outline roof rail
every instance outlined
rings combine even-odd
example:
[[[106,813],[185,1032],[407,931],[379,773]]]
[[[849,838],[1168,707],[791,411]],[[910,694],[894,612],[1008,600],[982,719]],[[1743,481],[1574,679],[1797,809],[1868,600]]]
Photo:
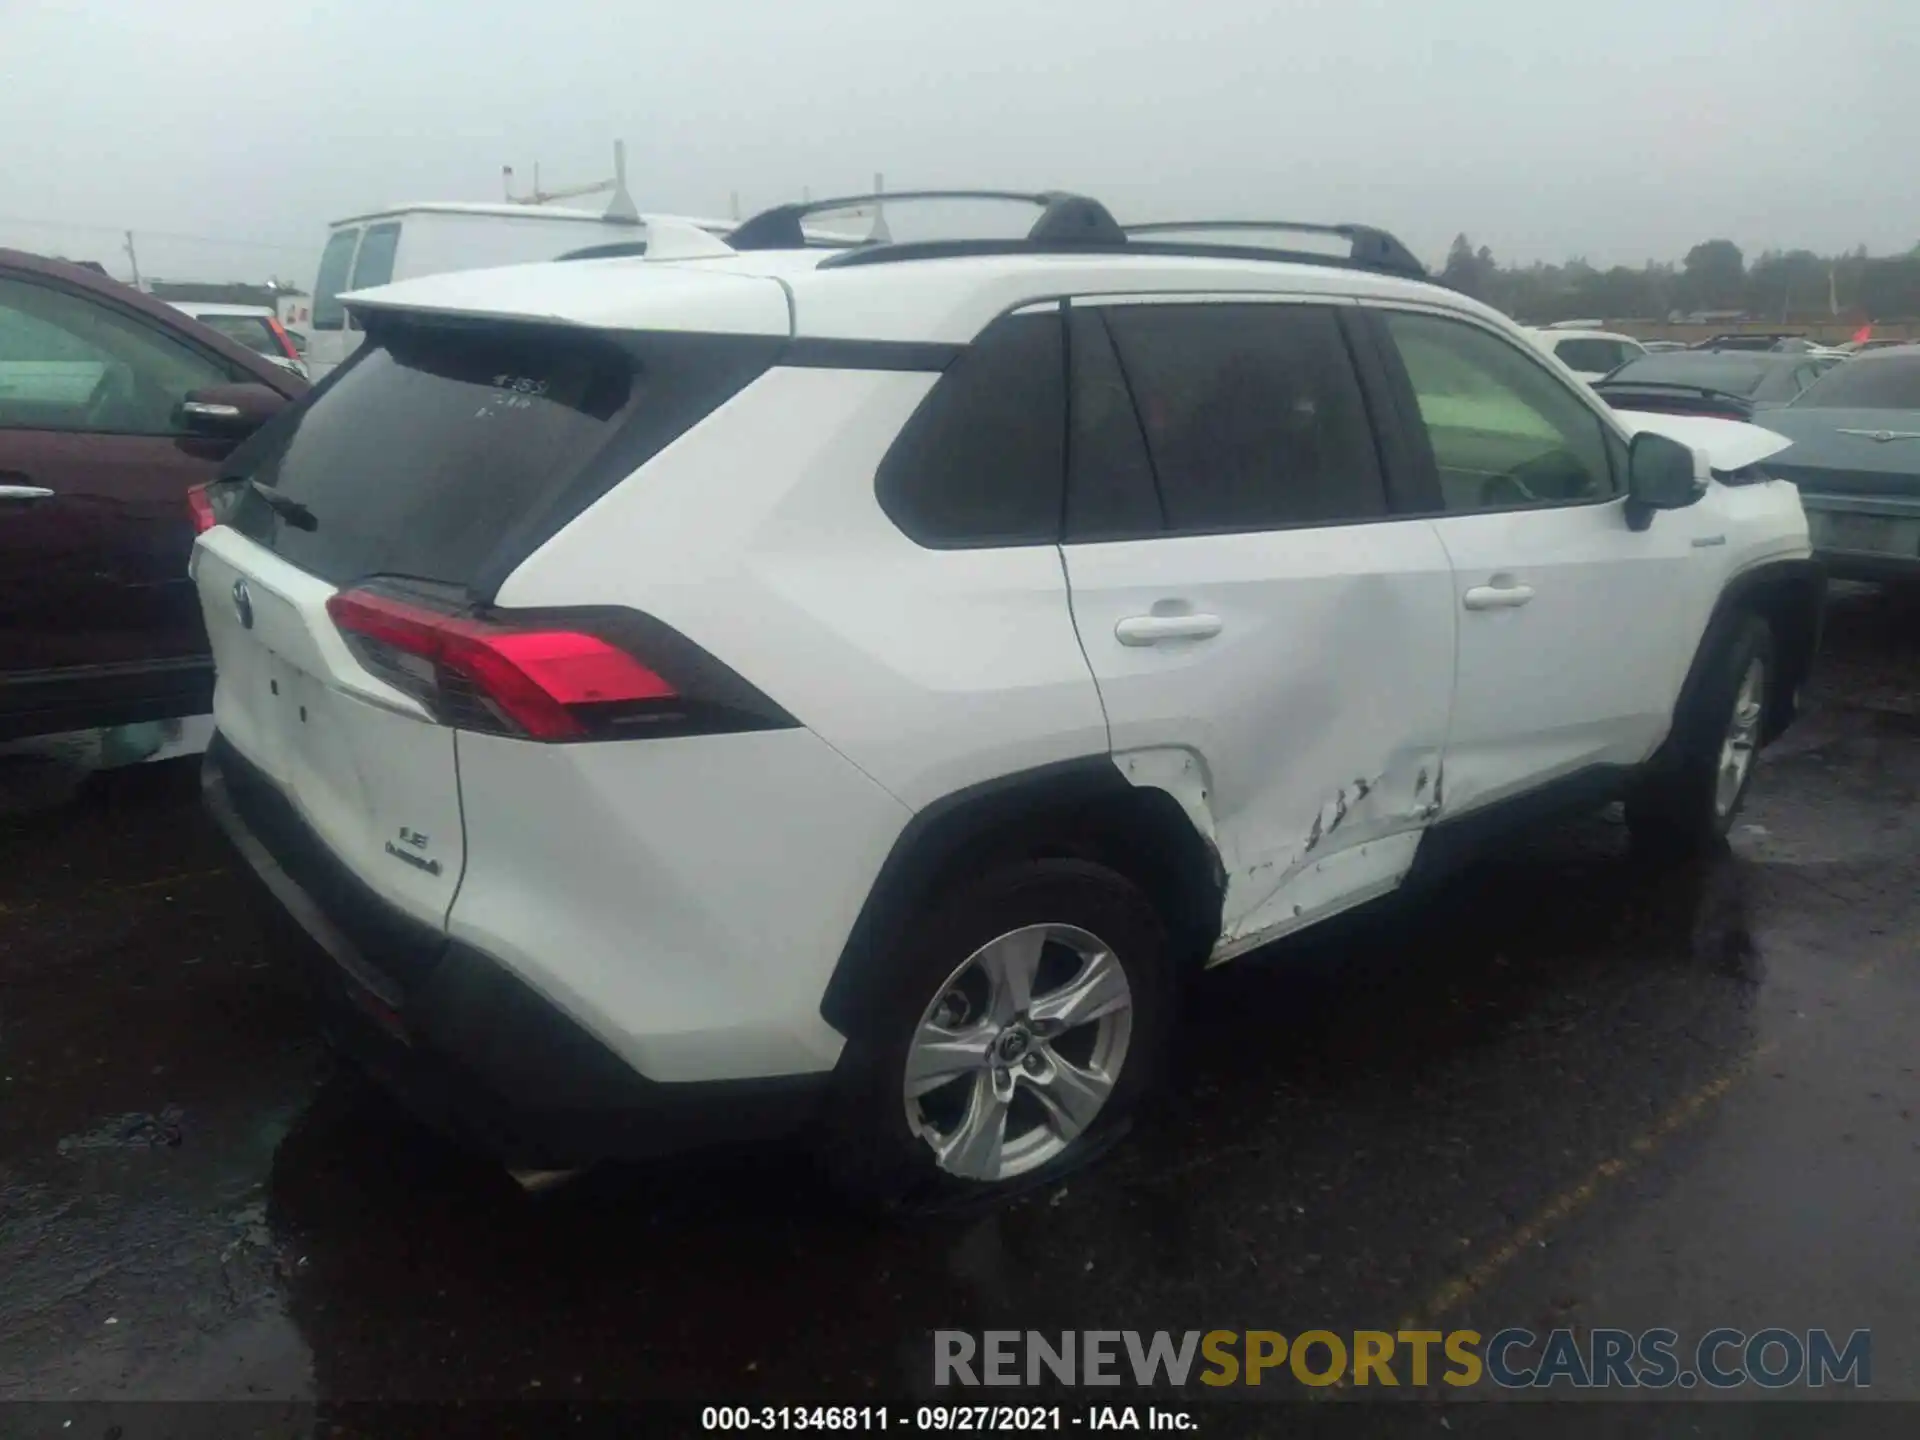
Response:
[[[924,259],[1059,252],[1092,248],[1341,266],[1422,279],[1430,278],[1426,267],[1399,239],[1384,230],[1360,224],[1323,224],[1277,220],[1168,221],[1122,227],[1099,201],[1069,192],[1028,192],[989,190],[928,190],[843,196],[775,207],[747,219],[726,238],[734,251],[793,249],[828,244],[840,251],[822,262],[823,269]],[[808,216],[865,206],[901,202],[956,200],[1006,201],[1038,206],[1042,213],[1024,236],[894,242],[880,223],[866,239],[826,237],[801,225]],[[1174,240],[1173,236],[1212,233],[1285,232],[1339,237],[1349,244],[1347,256],[1261,245]]]
[[[1219,220],[1211,221],[1167,221],[1123,227],[1127,238],[1203,233],[1282,232],[1333,236],[1349,242],[1348,260],[1362,268],[1426,278],[1428,270],[1396,236],[1375,227],[1357,224],[1325,224],[1280,220]],[[1291,260],[1331,258],[1286,251],[1284,257]]]
[[[735,250],[798,249],[821,241],[806,234],[800,222],[809,216],[871,204],[877,206],[919,201],[984,200],[1024,203],[1039,207],[1042,212],[1025,238],[1036,244],[1125,244],[1125,234],[1108,211],[1094,199],[1064,192],[1026,192],[987,190],[929,190],[876,193],[837,197],[775,207],[752,216],[734,230],[728,240]],[[878,235],[858,244],[887,244]]]

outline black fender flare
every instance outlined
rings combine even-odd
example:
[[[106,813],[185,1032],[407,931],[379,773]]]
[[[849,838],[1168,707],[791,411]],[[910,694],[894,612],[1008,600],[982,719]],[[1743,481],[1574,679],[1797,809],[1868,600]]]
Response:
[[[1129,782],[1107,752],[1048,764],[974,784],[940,798],[915,813],[896,838],[850,930],[820,1001],[820,1016],[844,1036],[855,1033],[882,987],[883,969],[906,924],[942,883],[968,862],[1038,851],[1073,834],[1077,823],[1094,839],[1114,834],[1147,873],[1139,876],[1166,913],[1177,946],[1210,949],[1218,934],[1226,878],[1218,856],[1169,793]]]
[[[1763,562],[1734,576],[1723,589],[1702,634],[1676,702],[1667,739],[1648,765],[1655,769],[1674,760],[1677,740],[1705,677],[1708,660],[1742,616],[1758,614],[1767,620],[1773,629],[1780,683],[1772,687],[1762,739],[1765,744],[1777,738],[1797,716],[1799,694],[1810,674],[1820,641],[1826,589],[1826,572],[1815,559],[1799,558]]]

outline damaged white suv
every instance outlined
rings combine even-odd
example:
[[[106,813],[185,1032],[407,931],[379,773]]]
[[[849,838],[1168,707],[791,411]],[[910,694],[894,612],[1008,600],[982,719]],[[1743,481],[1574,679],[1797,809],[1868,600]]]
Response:
[[[1383,231],[1334,226],[1350,257],[1268,249],[1281,225],[1120,227],[1092,200],[1042,194],[1039,221],[1020,238],[810,247],[800,221],[841,201],[769,211],[720,240],[658,227],[646,255],[443,275],[352,296],[368,341],[350,362],[240,451],[213,490],[193,563],[219,672],[206,793],[240,850],[331,959],[312,955],[331,1031],[421,1114],[516,1166],[547,1169],[810,1127],[841,1179],[896,1204],[969,1197],[1059,1174],[1114,1136],[1155,1074],[1184,976],[1430,876],[1548,809],[1623,799],[1641,837],[1707,843],[1727,830],[1758,747],[1787,725],[1816,644],[1821,591],[1796,490],[1757,467],[1785,442],[1742,423],[1611,413],[1494,311],[1433,284]]]

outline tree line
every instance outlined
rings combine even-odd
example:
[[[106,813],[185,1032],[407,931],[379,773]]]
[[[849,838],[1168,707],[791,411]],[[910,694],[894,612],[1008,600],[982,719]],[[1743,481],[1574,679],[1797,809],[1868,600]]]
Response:
[[[1622,266],[1600,269],[1577,257],[1561,265],[1501,266],[1486,246],[1475,247],[1464,233],[1455,238],[1438,280],[1498,308],[1524,323],[1544,324],[1573,318],[1667,320],[1692,314],[1738,312],[1755,320],[1804,321],[1839,317],[1860,322],[1920,318],[1920,243],[1903,256],[1871,257],[1863,246],[1848,254],[1824,257],[1805,249],[1764,251],[1750,265],[1739,246],[1723,238],[1695,244],[1679,264],[1650,261],[1638,269]]]

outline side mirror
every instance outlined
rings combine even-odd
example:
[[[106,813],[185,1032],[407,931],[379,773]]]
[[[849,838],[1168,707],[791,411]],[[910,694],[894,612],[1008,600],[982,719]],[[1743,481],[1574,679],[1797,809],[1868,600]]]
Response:
[[[233,384],[202,388],[188,393],[175,410],[175,421],[183,433],[201,438],[240,439],[259,429],[287,403],[285,397],[268,386],[257,384]]]
[[[1644,530],[1651,524],[1655,511],[1684,508],[1696,502],[1705,491],[1697,477],[1695,452],[1689,447],[1659,433],[1643,432],[1634,436],[1629,447],[1627,519],[1632,530]]]

